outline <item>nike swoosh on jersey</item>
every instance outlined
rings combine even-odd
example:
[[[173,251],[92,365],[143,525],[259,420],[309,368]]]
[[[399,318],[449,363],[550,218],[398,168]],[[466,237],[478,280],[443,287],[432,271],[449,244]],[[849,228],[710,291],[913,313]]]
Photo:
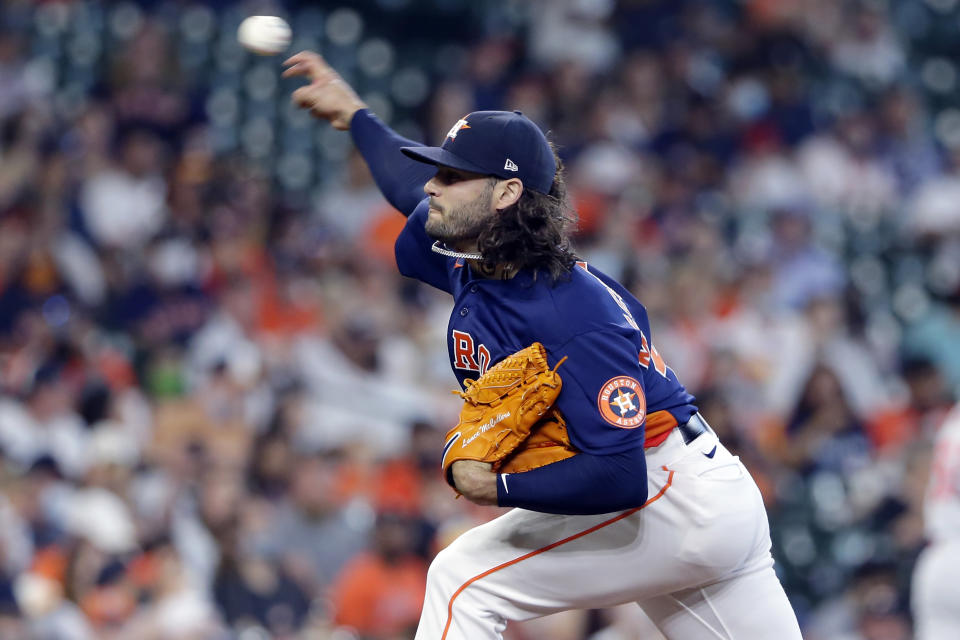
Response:
[[[717,449],[717,448],[716,444],[708,453],[703,453],[703,455],[707,457],[712,459],[714,456]]]

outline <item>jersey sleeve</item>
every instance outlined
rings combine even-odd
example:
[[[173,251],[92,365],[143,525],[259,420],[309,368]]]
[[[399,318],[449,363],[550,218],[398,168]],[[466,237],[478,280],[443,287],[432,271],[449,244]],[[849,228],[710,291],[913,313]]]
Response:
[[[646,478],[646,463],[643,449],[636,449],[615,454],[599,456],[584,453],[525,472],[497,474],[498,505],[504,507],[516,507],[548,513],[579,515],[606,513],[641,506],[647,500],[647,482],[637,482],[637,478]]]
[[[402,275],[415,278],[443,291],[452,293],[450,270],[457,268],[454,259],[432,252],[431,247],[433,242],[424,229],[428,208],[425,198],[415,209],[408,219],[395,244],[395,256],[398,268]]]
[[[378,187],[390,204],[407,216],[411,215],[418,205],[425,197],[423,187],[436,171],[435,167],[408,158],[399,150],[405,146],[423,146],[397,134],[368,110],[362,109],[353,116],[350,126],[350,132],[355,145],[367,164]]]
[[[578,335],[555,349],[550,349],[553,361],[568,355],[568,359],[558,371],[563,381],[563,387],[556,404],[566,419],[568,432],[574,445],[583,452],[598,455],[604,455],[642,448],[644,443],[646,410],[647,406],[643,372],[639,364],[637,347],[627,335],[613,330],[599,330]]]

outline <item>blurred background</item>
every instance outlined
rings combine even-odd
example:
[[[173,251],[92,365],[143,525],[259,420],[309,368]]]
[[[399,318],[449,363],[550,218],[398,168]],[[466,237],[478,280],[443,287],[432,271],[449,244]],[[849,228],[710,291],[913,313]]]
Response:
[[[960,392],[960,2],[953,0],[349,0],[326,2],[123,2],[3,0],[0,31],[0,637],[7,640],[412,639],[430,557],[462,531],[500,513],[454,498],[437,471],[440,440],[458,412],[443,334],[451,300],[396,274],[391,244],[404,220],[383,201],[347,135],[290,108],[289,94],[299,83],[279,79],[281,57],[260,58],[238,48],[235,28],[247,14],[282,14],[294,28],[294,50],[321,51],[383,119],[405,135],[437,145],[453,121],[476,109],[520,109],[547,130],[560,148],[582,224],[575,242],[582,256],[626,284],[648,308],[658,349],[699,401],[700,411],[754,474],[767,501],[778,571],[809,640],[898,640],[911,638],[909,575],[924,541],[922,510],[933,434]],[[645,640],[658,638],[635,607],[558,615],[509,628],[510,640]]]

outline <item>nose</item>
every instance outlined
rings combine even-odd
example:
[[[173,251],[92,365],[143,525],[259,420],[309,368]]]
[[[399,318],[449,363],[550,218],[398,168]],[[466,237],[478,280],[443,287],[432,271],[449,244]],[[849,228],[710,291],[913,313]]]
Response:
[[[424,186],[424,190],[428,195],[432,197],[436,197],[439,193],[438,184],[435,177],[430,178]]]

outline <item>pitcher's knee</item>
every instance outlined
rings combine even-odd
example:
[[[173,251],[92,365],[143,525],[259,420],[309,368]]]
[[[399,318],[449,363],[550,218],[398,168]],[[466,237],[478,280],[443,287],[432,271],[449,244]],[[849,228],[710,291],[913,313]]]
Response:
[[[426,601],[430,607],[437,607],[458,614],[454,617],[481,618],[491,621],[499,619],[505,610],[506,602],[495,585],[489,578],[481,577],[489,567],[478,565],[476,561],[476,554],[471,554],[462,546],[454,542],[435,556],[428,570],[426,589]]]
[[[456,542],[437,553],[429,567],[427,577],[427,593],[440,592],[449,597],[458,589],[471,579],[473,575],[468,575],[470,563],[465,562],[466,558],[464,554],[458,553]]]

